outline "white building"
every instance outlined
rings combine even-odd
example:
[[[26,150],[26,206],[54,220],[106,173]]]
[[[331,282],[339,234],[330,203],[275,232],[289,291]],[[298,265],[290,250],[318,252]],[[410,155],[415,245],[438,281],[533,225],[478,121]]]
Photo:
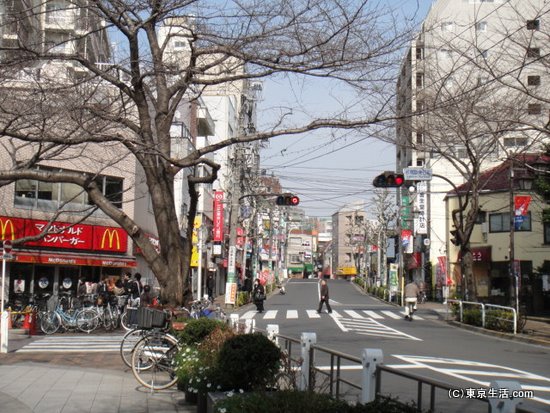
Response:
[[[439,257],[447,257],[446,242],[448,235],[445,223],[444,197],[452,187],[449,181],[458,186],[470,177],[468,171],[472,165],[469,151],[473,151],[483,170],[493,166],[515,153],[526,151],[534,152],[541,147],[541,134],[535,131],[520,131],[522,125],[531,124],[541,126],[548,121],[548,108],[543,99],[536,99],[548,93],[550,75],[543,63],[548,47],[545,29],[550,5],[544,0],[462,0],[437,0],[433,5],[402,63],[397,89],[397,111],[401,119],[397,124],[397,171],[413,166],[428,168],[447,179],[434,177],[429,183],[425,194],[420,196],[427,196],[426,232],[411,224],[409,228],[403,219],[401,228],[413,230],[415,237],[413,253],[425,252],[424,259],[436,267]],[[416,266],[415,278],[424,277],[426,266]],[[458,125],[459,116],[469,129],[464,132]],[[508,133],[496,133],[506,128]],[[408,193],[403,189],[402,195],[406,197]],[[413,203],[415,195],[409,195]]]

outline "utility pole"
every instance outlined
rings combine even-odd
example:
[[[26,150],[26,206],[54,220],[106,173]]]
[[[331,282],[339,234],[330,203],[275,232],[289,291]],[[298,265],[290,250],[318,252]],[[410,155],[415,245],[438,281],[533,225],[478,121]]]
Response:
[[[514,161],[511,157],[510,161],[509,174],[509,210],[510,228],[509,251],[509,264],[510,286],[509,292],[510,294],[510,302],[513,306],[515,296],[515,305],[516,311],[519,311],[519,291],[518,275],[516,271],[515,264],[515,216],[514,193]]]

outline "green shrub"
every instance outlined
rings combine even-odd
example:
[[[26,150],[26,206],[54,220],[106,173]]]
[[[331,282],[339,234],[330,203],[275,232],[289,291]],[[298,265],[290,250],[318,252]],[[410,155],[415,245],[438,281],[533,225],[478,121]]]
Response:
[[[236,302],[236,306],[239,307],[245,305],[249,303],[251,299],[250,298],[250,293],[246,291],[239,291],[237,294]]]
[[[482,326],[482,314],[481,309],[477,308],[470,308],[468,309],[464,309],[463,312],[463,323],[476,326]]]
[[[371,403],[352,405],[342,400],[336,400],[327,394],[299,391],[278,391],[276,392],[258,392],[246,394],[227,394],[231,396],[216,403],[214,409],[214,413],[240,413],[244,412],[251,413],[415,413],[419,412],[414,404],[404,404],[393,398],[380,397]]]
[[[498,331],[511,332],[513,331],[513,312],[506,310],[497,309],[486,311],[485,328],[494,330]]]
[[[225,330],[230,328],[221,320],[210,319],[206,317],[202,317],[197,319],[190,319],[183,330],[177,332],[177,337],[180,342],[185,345],[197,345],[200,343],[217,328],[220,328]]]
[[[274,384],[276,375],[279,371],[281,356],[281,351],[279,347],[262,334],[258,333],[238,335],[226,341],[220,349],[217,368],[219,381],[223,388],[249,391],[255,389],[263,389]]]

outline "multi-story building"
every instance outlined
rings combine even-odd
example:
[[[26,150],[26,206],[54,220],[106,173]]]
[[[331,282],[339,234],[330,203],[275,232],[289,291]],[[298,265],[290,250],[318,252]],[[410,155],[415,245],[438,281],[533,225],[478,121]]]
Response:
[[[550,167],[550,159],[549,155],[523,154],[485,171],[480,178],[482,189],[480,197],[480,214],[476,223],[470,245],[473,256],[473,270],[475,295],[480,300],[502,305],[510,305],[516,295],[513,289],[518,288],[520,302],[528,307],[529,313],[538,313],[550,307],[550,289],[547,284],[550,271],[550,209],[548,203],[548,198],[535,191],[537,179],[541,179],[541,171],[548,171]],[[447,226],[451,225],[449,218],[452,210],[458,206],[458,196],[464,197],[470,189],[470,184],[466,183],[447,194],[445,199]],[[453,279],[460,278],[460,261],[451,258],[449,269]],[[448,241],[450,257],[459,257],[459,248]],[[445,282],[445,271],[437,274],[437,283],[441,284]],[[514,221],[513,228],[511,224],[511,216]],[[516,275],[520,280],[516,285]],[[512,169],[514,178],[510,179]]]
[[[7,285],[10,292],[39,293],[54,293],[75,290],[79,278],[83,277],[90,282],[96,282],[103,276],[120,276],[123,270],[134,269],[142,273],[144,282],[151,283],[153,276],[127,233],[90,202],[86,193],[77,184],[47,182],[28,179],[22,179],[0,188],[0,240],[7,240],[38,235],[50,225],[45,237],[19,244],[13,251],[14,258],[7,265]],[[64,1],[17,0],[1,2],[0,42],[5,49],[0,56],[2,61],[13,60],[16,55],[8,50],[10,46],[21,44],[31,45],[39,52],[46,51],[71,54],[78,53],[98,65],[108,64],[111,53],[103,22],[86,8],[74,6]],[[120,208],[154,239],[157,233],[154,220],[149,210],[149,200],[142,169],[122,145],[105,145],[87,143],[65,148],[39,162],[37,168],[41,170],[62,170],[95,174],[98,186],[115,207]],[[54,81],[59,85],[78,78],[87,71],[80,65],[59,59],[55,61],[36,59],[25,65],[14,66],[10,78],[3,79],[3,95],[27,94],[33,90],[40,90],[41,83]],[[20,162],[30,159],[36,154],[37,145],[27,144],[10,153],[6,145],[0,152],[1,163],[8,167],[16,160]],[[3,143],[10,140],[3,136]]]
[[[550,85],[550,75],[543,61],[548,46],[542,28],[549,9],[548,3],[541,0],[470,0],[466,1],[438,0],[433,5],[402,63],[397,88],[397,154],[396,167],[399,172],[408,167],[431,168],[434,178],[413,195],[403,188],[400,194],[401,202],[418,202],[418,198],[427,201],[422,211],[414,211],[416,217],[422,213],[422,219],[401,219],[401,230],[413,232],[414,242],[400,251],[423,255],[424,261],[436,266],[449,256],[447,241],[449,229],[446,225],[444,198],[453,185],[458,185],[473,178],[477,172],[494,166],[513,155],[526,151],[533,152],[540,148],[544,135],[536,131],[548,121],[548,112],[543,99],[537,98],[546,94]],[[413,272],[416,279],[426,277],[426,266],[420,265]]]
[[[356,206],[342,208],[332,215],[332,274],[335,276],[353,276],[357,275],[357,268],[361,259],[365,254],[364,247],[365,249],[364,227],[367,220],[366,212],[363,209],[363,203]]]

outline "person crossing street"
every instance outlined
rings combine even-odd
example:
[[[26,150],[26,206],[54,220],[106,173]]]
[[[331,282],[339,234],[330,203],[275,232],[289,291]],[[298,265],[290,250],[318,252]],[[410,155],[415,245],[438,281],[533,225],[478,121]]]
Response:
[[[326,280],[322,279],[320,283],[320,299],[318,308],[317,313],[321,313],[322,309],[323,303],[326,304],[327,309],[328,313],[332,313],[332,310],[329,303],[329,289]]]

